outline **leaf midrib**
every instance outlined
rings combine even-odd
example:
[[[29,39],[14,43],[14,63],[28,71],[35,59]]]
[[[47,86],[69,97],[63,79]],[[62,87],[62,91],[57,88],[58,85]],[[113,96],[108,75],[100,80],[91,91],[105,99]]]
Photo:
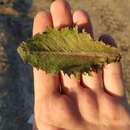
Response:
[[[111,57],[120,56],[120,54],[114,53],[116,54],[112,53],[98,52],[69,52],[71,53],[67,52],[56,52],[58,51],[54,52],[56,51],[52,52],[53,51],[49,52],[43,51],[44,52],[35,51],[31,51],[31,53],[36,53],[42,55],[60,55],[71,56],[75,56],[90,57]]]

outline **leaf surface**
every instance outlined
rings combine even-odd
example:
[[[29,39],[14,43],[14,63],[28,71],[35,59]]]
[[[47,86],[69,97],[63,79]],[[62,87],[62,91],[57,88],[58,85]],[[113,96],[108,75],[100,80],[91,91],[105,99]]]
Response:
[[[41,34],[37,34],[33,37],[24,42],[19,46],[17,50],[23,60],[24,61],[39,69],[45,70],[46,72],[53,73],[59,73],[60,69],[69,74],[71,73],[84,72],[88,72],[93,68],[100,68],[102,67],[104,63],[108,63],[115,62],[119,61],[121,57],[117,48],[109,46],[102,42],[98,41],[94,41],[90,36],[90,35],[85,32],[84,31],[80,32],[75,28],[64,28],[59,30],[57,29],[46,29],[46,31]]]

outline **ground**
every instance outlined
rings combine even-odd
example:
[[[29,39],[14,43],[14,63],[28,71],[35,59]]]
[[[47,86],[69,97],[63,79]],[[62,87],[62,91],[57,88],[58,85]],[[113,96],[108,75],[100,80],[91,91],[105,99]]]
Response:
[[[10,130],[8,129],[15,130],[31,130],[31,125],[27,124],[27,120],[32,112],[33,110],[33,81],[32,70],[31,66],[24,64],[19,57],[16,51],[16,49],[20,42],[27,39],[29,37],[31,37],[31,33],[33,18],[36,13],[41,10],[48,9],[51,0],[0,0],[0,130]],[[122,61],[125,85],[127,89],[126,93],[130,100],[130,50],[130,40],[128,36],[130,32],[130,23],[129,25],[130,17],[129,18],[130,10],[130,0],[124,0],[126,1],[118,0],[97,0],[99,1],[93,0],[68,0],[72,6],[72,11],[76,9],[82,8],[89,12],[94,28],[95,39],[97,39],[101,34],[106,33],[112,35],[115,39],[119,47],[122,51],[123,56]]]

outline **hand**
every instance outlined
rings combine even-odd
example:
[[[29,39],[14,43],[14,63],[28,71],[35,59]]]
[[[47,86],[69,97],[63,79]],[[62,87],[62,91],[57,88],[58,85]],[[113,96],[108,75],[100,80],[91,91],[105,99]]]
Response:
[[[92,71],[92,76],[86,75],[88,76],[82,75],[81,80],[77,79],[74,75],[69,76],[61,71],[61,76],[57,75],[48,74],[42,70],[38,70],[34,67],[34,88],[35,94],[34,117],[35,118],[34,125],[34,130],[116,130],[114,129],[121,130],[130,130],[130,112],[127,101],[125,96],[123,80],[122,79],[121,65],[118,63],[111,63],[110,65],[105,65],[103,70],[101,70],[96,73]],[[51,5],[50,12],[44,11],[37,14],[34,20],[33,35],[37,33],[42,32],[47,28],[45,27],[54,28],[62,28],[66,26],[70,26],[77,25],[80,29],[84,29],[93,37],[92,25],[89,17],[87,13],[82,10],[78,10],[74,12],[73,16],[72,16],[69,4],[64,0],[55,0]],[[110,36],[104,35],[99,38],[102,40],[113,45],[114,41]],[[60,93],[60,87],[61,83],[64,86],[65,90],[63,93]]]

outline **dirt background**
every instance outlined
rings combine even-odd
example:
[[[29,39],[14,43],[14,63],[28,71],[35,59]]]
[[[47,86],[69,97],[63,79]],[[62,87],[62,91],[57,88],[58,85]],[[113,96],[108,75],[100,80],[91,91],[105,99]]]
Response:
[[[16,51],[17,46],[19,45],[21,41],[25,40],[32,35],[32,28],[33,18],[36,13],[41,10],[49,9],[49,6],[52,0],[0,0],[0,130],[30,130],[32,129],[31,125],[27,124],[27,121],[30,115],[33,111],[33,81],[32,70],[31,66],[24,64],[19,57]],[[130,10],[130,0],[73,0],[69,0],[72,7],[72,13],[76,9],[82,8],[86,10],[90,14],[93,25],[95,37],[96,40],[102,34],[109,34],[113,36],[117,43],[119,48],[122,50],[123,54],[122,64],[123,68],[124,78],[126,89],[126,94],[130,100],[130,40],[129,36],[130,32],[130,16],[129,18]]]

